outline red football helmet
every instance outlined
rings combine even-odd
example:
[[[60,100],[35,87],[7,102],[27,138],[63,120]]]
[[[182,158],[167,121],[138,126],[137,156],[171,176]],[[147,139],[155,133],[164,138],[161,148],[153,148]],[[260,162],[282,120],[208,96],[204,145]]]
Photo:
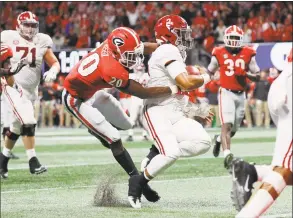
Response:
[[[184,53],[187,49],[191,49],[193,45],[193,39],[191,35],[192,31],[185,20],[181,17],[177,15],[166,15],[158,20],[155,26],[155,36],[158,43],[168,43],[168,42],[176,46],[181,52],[184,51]]]
[[[238,48],[242,47],[243,41],[243,37],[244,33],[243,30],[235,25],[234,25],[227,27],[224,33],[224,42],[226,47]]]
[[[39,23],[38,19],[36,15],[29,11],[26,11],[22,13],[17,17],[17,23],[16,30],[18,31],[20,35],[26,39],[31,40],[39,31]]]
[[[2,67],[3,67],[4,62],[9,58],[13,57],[13,50],[7,45],[1,44],[0,55],[1,68]]]
[[[137,33],[133,30],[129,28],[125,27],[120,27],[115,29],[114,29],[107,38],[109,47],[112,51],[115,58],[124,66],[130,69],[132,69],[143,62],[144,58],[143,54],[144,48],[144,46],[139,37]]]

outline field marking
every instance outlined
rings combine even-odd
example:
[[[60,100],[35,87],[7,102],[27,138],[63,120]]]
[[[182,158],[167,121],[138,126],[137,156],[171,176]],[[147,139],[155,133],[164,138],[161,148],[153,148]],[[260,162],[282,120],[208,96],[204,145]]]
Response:
[[[64,187],[60,186],[58,187],[47,188],[35,189],[17,190],[4,191],[3,193],[1,190],[1,194],[18,193],[28,192],[39,191],[49,191],[58,190],[75,189],[86,188],[90,188],[97,187],[97,185],[89,185],[85,186],[80,186]],[[199,177],[181,178],[173,179],[159,180],[155,180],[151,182],[153,183],[161,183],[177,181],[190,181],[206,179],[215,179],[224,178],[228,178],[231,176],[214,176],[210,177]],[[128,183],[115,183],[113,184],[124,185],[128,185]]]
[[[62,164],[50,165],[46,165],[46,167],[50,169],[51,168],[71,167],[76,166],[88,166],[101,165],[114,164],[117,162],[113,161],[106,161],[108,162],[91,163],[87,163],[69,164]],[[256,154],[250,154],[240,156],[243,158],[248,157],[260,157],[258,156],[272,157],[272,153],[263,154],[262,155]],[[8,169],[12,171],[15,170],[24,170],[29,168],[26,166],[13,166]],[[211,155],[208,156],[204,156],[194,157],[188,158],[189,159],[210,159],[215,157]],[[180,159],[176,160],[178,161],[186,160],[188,159],[186,158],[182,158]],[[222,158],[223,160],[223,157],[219,157]],[[133,162],[138,162],[136,161],[135,161]]]

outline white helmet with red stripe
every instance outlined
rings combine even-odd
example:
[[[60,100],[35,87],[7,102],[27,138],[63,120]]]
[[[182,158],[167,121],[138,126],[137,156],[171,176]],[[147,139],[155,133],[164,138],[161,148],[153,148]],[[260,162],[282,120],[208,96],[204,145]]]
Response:
[[[242,47],[243,41],[243,37],[244,33],[243,30],[235,25],[233,25],[226,28],[224,35],[224,42],[226,47],[238,48]]]
[[[25,11],[20,14],[19,15],[17,18],[17,24],[16,29],[19,33],[20,35],[26,39],[31,40],[39,31],[39,23],[38,19],[36,15],[29,11]]]
[[[114,29],[107,38],[109,47],[112,51],[113,52],[113,56],[124,66],[130,69],[132,69],[143,62],[144,56],[143,57],[144,46],[139,37],[137,33],[133,30],[129,28],[125,27],[120,27],[115,29]]]

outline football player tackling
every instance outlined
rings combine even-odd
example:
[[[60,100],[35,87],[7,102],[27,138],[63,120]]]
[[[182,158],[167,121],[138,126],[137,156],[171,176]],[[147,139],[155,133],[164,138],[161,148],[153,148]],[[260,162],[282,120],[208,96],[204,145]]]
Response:
[[[47,35],[42,33],[38,33],[39,29],[39,24],[37,16],[29,11],[27,11],[20,14],[17,18],[17,30],[6,30],[1,33],[1,44],[3,43],[9,46],[13,51],[13,56],[11,59],[12,66],[16,65],[21,59],[25,58],[29,63],[29,65],[23,67],[18,74],[14,76],[16,86],[21,96],[21,102],[16,103],[19,105],[23,103],[23,106],[31,109],[23,111],[34,111],[34,102],[37,98],[38,88],[41,78],[41,72],[43,60],[47,63],[50,68],[50,70],[44,73],[44,78],[46,82],[55,80],[60,70],[60,65],[51,48],[53,44],[52,39]],[[3,150],[0,154],[0,169],[1,175],[7,175],[7,165],[10,157],[10,153],[19,137],[21,135],[25,147],[29,162],[30,172],[33,174],[39,174],[45,172],[47,169],[39,163],[35,150],[35,132],[36,120],[27,113],[21,115],[21,111],[13,112],[12,122],[9,129],[6,132],[5,142]],[[4,99],[4,104],[11,104],[10,100],[16,100],[13,95],[8,98]],[[23,122],[27,119],[31,121],[29,123]]]
[[[213,74],[219,69],[220,73],[220,77],[219,102],[219,112],[221,123],[221,135],[216,135],[214,139],[215,143],[213,151],[214,157],[219,157],[221,143],[224,154],[224,166],[228,169],[231,163],[233,156],[230,150],[231,141],[231,137],[233,137],[238,129],[244,116],[244,108],[245,92],[244,92],[246,84],[248,78],[253,81],[259,81],[259,72],[260,70],[256,62],[255,57],[256,53],[254,49],[243,45],[243,30],[234,25],[229,27],[225,30],[224,39],[225,46],[222,46],[214,48],[211,61],[208,67],[208,71]]]
[[[88,129],[90,133],[99,139],[103,145],[111,150],[115,159],[130,177],[139,174],[129,154],[122,144],[120,134],[118,129],[127,130],[133,127],[133,121],[127,115],[117,100],[111,95],[106,92],[102,89],[114,87],[125,93],[133,95],[143,99],[148,98],[168,97],[178,92],[178,87],[175,85],[168,87],[157,87],[145,88],[136,81],[129,79],[129,74],[128,69],[132,69],[143,62],[143,53],[150,53],[156,49],[157,43],[142,43],[139,37],[135,31],[129,28],[124,27],[120,27],[113,30],[105,41],[101,45],[100,47],[92,51],[87,55],[74,67],[66,78],[64,84],[63,98],[63,103],[69,112],[79,119]],[[159,195],[146,184],[143,188],[143,194],[148,200],[154,202],[159,200]]]

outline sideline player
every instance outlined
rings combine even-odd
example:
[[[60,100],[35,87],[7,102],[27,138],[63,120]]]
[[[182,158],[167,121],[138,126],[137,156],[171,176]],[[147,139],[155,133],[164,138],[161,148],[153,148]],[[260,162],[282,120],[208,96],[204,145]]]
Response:
[[[30,108],[25,107],[25,105],[21,104],[22,100],[19,93],[16,89],[12,88],[14,84],[14,79],[13,75],[16,74],[26,65],[25,60],[21,60],[16,66],[16,69],[12,69],[11,66],[10,60],[13,56],[13,52],[11,48],[7,45],[1,44],[0,57],[0,61],[1,65],[0,72],[1,82],[0,91],[1,99],[6,99],[10,104],[4,106],[10,106],[14,113],[21,112],[17,114],[25,119],[22,120],[27,124],[34,121],[33,114],[29,115],[25,117],[24,114],[29,114]],[[0,168],[0,177],[4,179],[8,177],[7,163],[5,168]],[[0,159],[5,159],[2,153],[0,153]],[[11,153],[6,153],[7,157],[11,158]],[[6,119],[7,114],[3,114]],[[2,96],[2,92],[4,93]],[[2,112],[1,115],[2,117]]]
[[[270,114],[277,128],[277,134],[274,151],[273,159],[270,168],[262,178],[262,184],[256,194],[250,198],[253,183],[257,181],[255,178],[259,176],[258,174],[257,166],[253,166],[242,160],[233,160],[232,167],[232,172],[237,182],[233,181],[234,188],[233,188],[232,193],[233,199],[237,209],[243,209],[235,216],[238,218],[248,217],[252,218],[261,216],[273,203],[287,185],[292,185],[293,174],[292,173],[292,103],[292,48],[285,64],[284,70],[281,73],[272,84],[268,96],[268,103]]]
[[[233,155],[230,150],[231,139],[235,134],[239,127],[244,116],[244,108],[246,80],[248,78],[252,81],[258,81],[260,76],[258,75],[260,70],[255,59],[256,51],[252,48],[247,46],[243,46],[243,30],[235,25],[232,25],[225,30],[224,39],[225,46],[215,47],[212,53],[212,58],[207,70],[213,75],[219,68],[220,74],[220,86],[218,98],[219,104],[219,112],[221,123],[221,135],[215,135],[214,139],[215,143],[213,151],[214,156],[218,158],[220,151],[220,146],[222,145],[225,161],[224,159],[224,166],[228,169],[233,158]]]
[[[71,71],[64,81],[64,89],[62,97],[63,103],[68,111],[76,117],[88,128],[89,132],[100,140],[104,146],[111,150],[115,159],[126,172],[131,176],[137,175],[138,171],[135,166],[129,154],[122,144],[120,134],[118,129],[126,130],[132,128],[133,123],[116,99],[101,89],[114,87],[125,93],[133,95],[143,99],[170,96],[178,92],[178,87],[175,85],[171,87],[159,87],[145,88],[136,81],[129,79],[129,74],[128,69],[132,69],[142,62],[144,57],[143,53],[150,53],[157,48],[157,43],[142,43],[138,35],[134,30],[124,27],[120,27],[113,30],[105,41],[101,45],[100,47],[94,50],[84,57]],[[159,200],[159,195],[147,185],[143,187],[143,193],[147,200],[154,202]]]
[[[49,65],[50,69],[44,75],[45,82],[54,81],[60,70],[60,65],[51,48],[53,43],[51,38],[47,35],[42,33],[38,33],[39,29],[39,24],[37,16],[29,11],[27,11],[20,14],[17,18],[17,30],[4,30],[1,34],[1,43],[4,43],[12,48],[13,52],[13,56],[11,59],[12,66],[24,58],[28,60],[30,64],[24,67],[19,73],[14,76],[15,82],[18,89],[22,94],[22,99],[28,99],[33,111],[34,101],[38,98],[38,88],[41,78],[41,69],[43,60]],[[20,135],[21,135],[29,162],[30,168],[30,172],[33,174],[39,174],[45,172],[47,169],[39,163],[35,150],[35,133],[36,121],[27,125],[22,123],[18,117],[17,113],[14,113],[13,116],[9,131],[6,132],[5,142],[2,154],[0,160],[0,169],[6,169],[9,158],[9,155]]]
[[[149,99],[145,100],[144,117],[144,121],[148,127],[149,133],[151,134],[160,153],[152,159],[142,174],[130,177],[129,184],[128,199],[132,207],[137,208],[141,208],[141,200],[142,188],[152,179],[164,170],[169,167],[180,157],[189,157],[199,155],[208,151],[211,145],[211,141],[210,137],[200,124],[193,119],[187,118],[184,112],[184,108],[188,101],[188,96],[181,94],[173,96],[167,96],[155,99]],[[153,53],[148,63],[150,78],[146,87],[152,87],[160,85],[167,86],[177,85],[183,90],[189,91],[199,87],[210,81],[210,77],[208,74],[194,75],[187,75],[186,66],[184,62],[186,57],[186,50],[192,47],[193,40],[191,36],[191,30],[187,23],[182,17],[175,15],[166,15],[158,20],[155,26],[155,35],[157,42],[161,44]]]

